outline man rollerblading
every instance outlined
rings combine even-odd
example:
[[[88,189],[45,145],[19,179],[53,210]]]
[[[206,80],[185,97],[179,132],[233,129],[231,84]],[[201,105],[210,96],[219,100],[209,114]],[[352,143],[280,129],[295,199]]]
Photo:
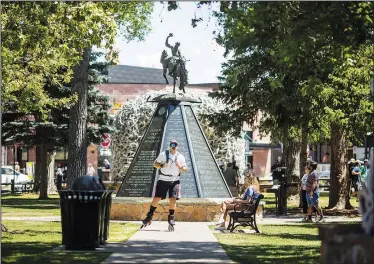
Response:
[[[151,224],[152,217],[155,211],[160,200],[165,199],[168,193],[169,199],[169,213],[168,220],[169,226],[168,231],[174,231],[175,219],[174,215],[176,206],[176,200],[180,200],[180,173],[187,171],[186,161],[183,155],[177,151],[178,144],[176,140],[171,140],[169,145],[169,149],[161,152],[155,161],[153,165],[155,168],[159,169],[159,178],[156,184],[155,194],[151,204],[149,212],[147,213],[147,217],[143,220],[143,224],[141,228]]]

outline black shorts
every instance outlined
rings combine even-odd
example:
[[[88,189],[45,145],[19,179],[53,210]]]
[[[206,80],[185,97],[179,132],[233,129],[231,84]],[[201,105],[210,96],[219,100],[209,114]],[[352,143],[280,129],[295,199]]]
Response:
[[[156,185],[155,196],[156,197],[158,197],[162,199],[165,199],[167,194],[168,194],[169,198],[176,198],[178,201],[180,198],[180,193],[181,195],[180,188],[180,181],[166,181],[158,180]]]

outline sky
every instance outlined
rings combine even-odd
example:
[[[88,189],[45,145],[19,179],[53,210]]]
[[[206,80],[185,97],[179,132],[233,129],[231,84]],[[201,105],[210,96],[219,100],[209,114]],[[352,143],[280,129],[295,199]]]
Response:
[[[224,53],[224,48],[218,45],[213,38],[213,31],[217,30],[215,19],[211,17],[209,22],[209,11],[207,5],[197,10],[195,2],[180,2],[180,9],[169,12],[165,1],[165,7],[160,3],[155,3],[151,24],[152,29],[143,42],[132,41],[128,43],[118,37],[116,47],[119,51],[119,64],[124,65],[158,68],[162,68],[160,61],[161,53],[165,48],[170,55],[170,50],[165,47],[165,40],[169,33],[173,33],[175,37],[169,38],[169,43],[173,45],[176,41],[181,43],[180,50],[182,54],[188,61],[186,66],[189,73],[189,84],[218,82],[217,76],[219,76],[221,71],[221,64],[226,60],[223,55]],[[194,16],[194,12],[203,16],[204,20],[197,25],[194,29],[191,25],[191,20]],[[216,4],[213,9],[217,8]]]

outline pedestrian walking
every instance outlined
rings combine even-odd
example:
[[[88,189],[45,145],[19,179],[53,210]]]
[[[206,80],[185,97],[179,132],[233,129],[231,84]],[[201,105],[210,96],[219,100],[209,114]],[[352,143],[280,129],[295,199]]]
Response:
[[[319,220],[318,218],[317,222],[324,222],[325,220],[324,216],[323,215],[322,209],[319,204],[319,198],[320,194],[319,187],[319,180],[318,175],[316,170],[318,165],[316,162],[312,162],[306,166],[306,171],[308,174],[307,180],[305,186],[306,194],[306,198],[308,205],[308,217],[307,222],[313,222],[312,218],[313,208],[314,207],[319,215]]]

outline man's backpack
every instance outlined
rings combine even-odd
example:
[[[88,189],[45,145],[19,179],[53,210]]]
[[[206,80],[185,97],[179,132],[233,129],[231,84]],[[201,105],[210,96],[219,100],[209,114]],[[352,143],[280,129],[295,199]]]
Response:
[[[169,156],[170,152],[167,148],[167,150],[165,150],[166,158],[166,164],[169,160]],[[177,159],[179,153],[177,151],[176,156]]]
[[[165,150],[166,158],[166,164],[169,160],[169,156],[170,152],[167,148],[167,150]],[[176,156],[176,161],[179,153],[177,151]]]
[[[166,157],[166,163],[167,163],[169,159],[169,155],[170,151],[168,150],[165,151]]]

